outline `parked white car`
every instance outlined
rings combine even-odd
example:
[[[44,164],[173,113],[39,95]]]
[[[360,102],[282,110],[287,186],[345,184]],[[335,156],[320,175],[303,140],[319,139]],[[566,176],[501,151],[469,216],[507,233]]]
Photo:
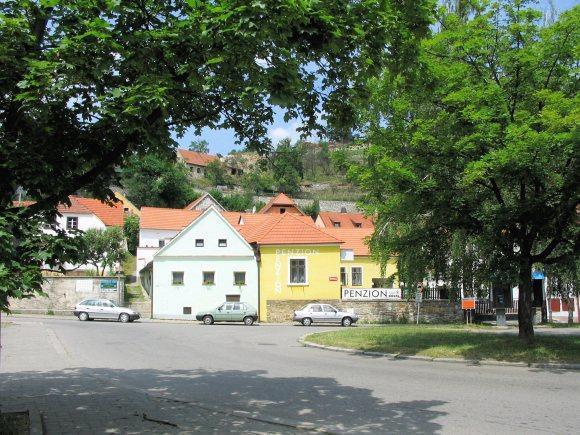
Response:
[[[140,314],[132,309],[117,306],[114,302],[106,299],[87,299],[76,305],[73,314],[78,317],[80,321],[86,321],[96,319],[102,319],[117,320],[124,323],[131,322],[140,318]]]
[[[359,317],[353,312],[343,312],[328,304],[308,304],[299,310],[294,312],[293,320],[301,323],[305,326],[309,326],[313,323],[337,323],[343,326],[349,326],[358,321]]]

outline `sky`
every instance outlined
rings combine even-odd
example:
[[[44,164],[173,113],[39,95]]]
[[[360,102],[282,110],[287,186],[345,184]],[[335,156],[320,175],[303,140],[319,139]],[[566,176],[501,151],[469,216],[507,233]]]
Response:
[[[233,130],[229,129],[213,130],[205,128],[200,136],[196,136],[193,131],[189,131],[181,138],[176,138],[180,148],[187,148],[193,140],[206,140],[209,144],[210,153],[226,155],[232,150],[239,150],[243,147],[235,144],[235,138]],[[300,120],[292,120],[285,122],[283,118],[284,113],[280,108],[274,112],[274,122],[268,126],[268,135],[275,145],[279,140],[286,138],[290,138],[293,142],[299,139],[300,135],[296,130],[300,125]],[[564,11],[580,3],[580,0],[554,0],[555,8],[560,12]],[[538,6],[542,9],[546,9],[548,4],[548,0],[540,0]]]

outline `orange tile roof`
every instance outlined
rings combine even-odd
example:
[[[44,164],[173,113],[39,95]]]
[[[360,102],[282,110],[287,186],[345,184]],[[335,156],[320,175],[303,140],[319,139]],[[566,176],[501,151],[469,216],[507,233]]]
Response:
[[[299,216],[289,213],[285,213],[280,215],[272,215],[272,217],[260,225],[250,226],[247,228],[240,229],[241,234],[245,237],[248,242],[260,245],[313,244],[341,244],[341,240],[329,234],[322,229],[315,226],[312,221],[308,216]]]
[[[178,153],[179,153],[186,163],[201,166],[206,166],[213,161],[218,160],[218,157],[214,155],[203,153],[182,149],[178,149]]]
[[[366,256],[370,255],[370,251],[369,246],[365,243],[372,235],[375,229],[371,228],[325,228],[324,231],[333,236],[344,241],[345,242],[341,245],[341,249],[352,249],[355,256]]]
[[[250,213],[232,212],[220,212],[226,219],[244,238],[248,243],[271,244],[341,244],[341,240],[329,234],[323,229],[316,227],[309,216],[304,216],[287,213],[283,214],[267,214],[263,215]],[[141,207],[140,229],[162,229],[180,231],[200,216],[203,212],[190,210],[148,207]]]
[[[188,225],[201,214],[201,212],[192,210],[150,207],[141,207],[140,228],[143,229],[155,229],[180,230],[184,228]]]
[[[123,226],[124,220],[124,212],[122,203],[117,203],[110,205],[97,199],[73,196],[69,196],[70,206],[66,204],[59,204],[56,209],[59,213],[88,214],[93,214],[99,218],[106,226]],[[17,202],[18,201],[12,203],[16,206],[24,206],[28,207],[37,201],[25,201]]]
[[[262,214],[267,212],[271,207],[276,205],[279,206],[292,206],[296,208],[301,214],[304,214],[302,210],[298,207],[294,200],[293,200],[284,193],[280,193],[275,197],[271,198],[268,202],[263,208],[258,211],[258,213]]]
[[[97,199],[72,196],[70,198],[72,206],[63,212],[76,213],[83,213],[80,211],[72,211],[78,205],[95,215],[107,226],[123,226],[124,220],[124,212],[122,203],[108,204]]]
[[[372,219],[366,217],[360,213],[351,213],[329,212],[319,212],[319,216],[323,222],[326,228],[334,228],[334,223],[340,223],[340,228],[358,228],[353,224],[357,223],[361,223],[361,228],[374,228],[374,224]]]
[[[37,201],[22,200],[24,201],[13,201],[12,204],[13,207],[27,207],[35,203]]]

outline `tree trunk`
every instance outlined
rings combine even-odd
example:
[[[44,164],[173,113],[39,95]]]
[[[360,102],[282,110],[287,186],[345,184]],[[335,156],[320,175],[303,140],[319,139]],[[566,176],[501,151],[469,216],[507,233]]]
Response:
[[[525,260],[520,264],[518,282],[519,293],[518,312],[519,338],[528,343],[532,343],[534,339],[533,319],[532,296],[532,279],[531,275],[532,271],[532,262]]]

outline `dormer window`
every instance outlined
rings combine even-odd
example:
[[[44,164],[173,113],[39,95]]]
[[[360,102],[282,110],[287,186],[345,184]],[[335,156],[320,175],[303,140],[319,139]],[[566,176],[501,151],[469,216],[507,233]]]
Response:
[[[354,227],[357,228],[361,228],[362,226],[362,224],[358,222],[353,222]]]
[[[333,222],[333,227],[336,228],[340,228],[341,226],[340,222]]]
[[[286,208],[280,208],[280,214],[282,214],[286,212]]]

